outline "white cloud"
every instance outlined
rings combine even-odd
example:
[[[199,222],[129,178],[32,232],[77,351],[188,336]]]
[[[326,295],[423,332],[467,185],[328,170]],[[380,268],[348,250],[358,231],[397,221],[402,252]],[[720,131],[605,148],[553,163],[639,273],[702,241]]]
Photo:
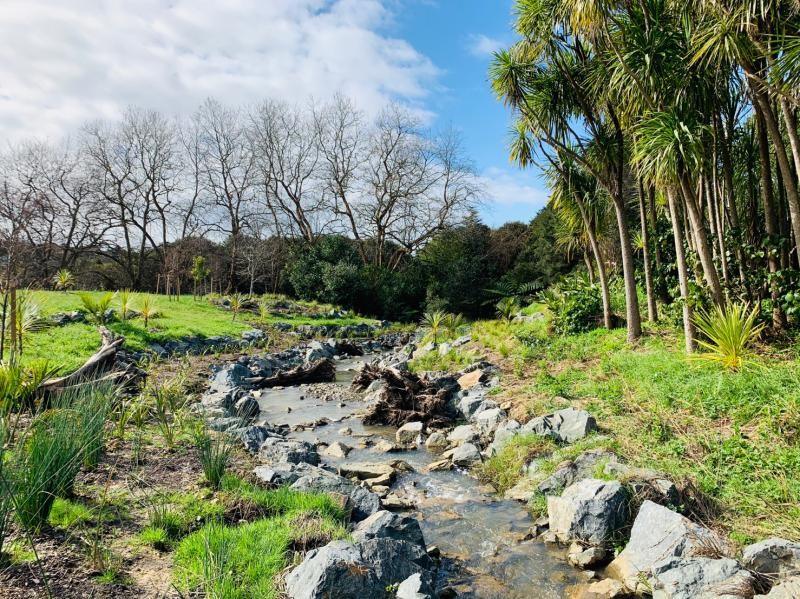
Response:
[[[485,191],[486,199],[481,212],[487,224],[495,226],[511,220],[530,221],[547,203],[549,196],[548,191],[538,183],[533,173],[496,167],[488,167],[480,176],[481,183]]]
[[[383,33],[392,16],[382,0],[142,0],[129,3],[114,0],[4,0],[0,32],[0,141],[35,135],[59,138],[90,118],[114,118],[129,104],[156,108],[171,114],[189,113],[209,95],[231,104],[247,104],[271,97],[302,103],[309,96],[325,98],[338,90],[352,97],[363,109],[375,108],[390,99],[400,99],[424,112],[424,102],[440,73],[430,60],[404,41]]]
[[[483,58],[491,55],[495,52],[507,46],[502,40],[490,37],[483,34],[474,34],[469,37],[469,42],[468,49],[472,55]]]

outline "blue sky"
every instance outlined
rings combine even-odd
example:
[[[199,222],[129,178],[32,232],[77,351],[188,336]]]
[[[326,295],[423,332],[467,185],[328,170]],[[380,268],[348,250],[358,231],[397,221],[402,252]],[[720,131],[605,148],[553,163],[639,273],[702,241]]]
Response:
[[[494,226],[512,220],[529,221],[546,202],[546,192],[537,170],[522,172],[508,161],[507,134],[510,121],[509,111],[494,98],[489,85],[487,73],[493,49],[510,45],[514,40],[512,6],[511,0],[403,0],[396,12],[396,32],[432,61],[440,72],[436,82],[439,86],[426,101],[427,106],[436,116],[436,124],[452,124],[461,131],[468,152],[475,162],[479,172],[488,179],[488,189],[495,197],[482,208],[481,215],[484,221]]]
[[[208,96],[244,109],[268,98],[297,104],[343,92],[367,114],[374,115],[392,100],[411,106],[429,117],[433,128],[451,125],[460,130],[488,195],[480,214],[487,223],[497,225],[510,220],[529,221],[546,201],[546,194],[536,172],[521,172],[508,162],[506,147],[509,114],[492,96],[486,77],[492,50],[513,42],[511,0],[135,0],[4,0],[0,34],[5,43],[0,46],[0,144],[33,137],[56,142],[72,136],[85,121],[100,118],[114,121],[130,105],[155,109],[177,117],[189,116]]]

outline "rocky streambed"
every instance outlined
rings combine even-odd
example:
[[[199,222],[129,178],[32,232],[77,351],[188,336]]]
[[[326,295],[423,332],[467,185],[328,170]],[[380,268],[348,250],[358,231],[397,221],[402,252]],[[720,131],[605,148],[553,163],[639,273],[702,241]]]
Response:
[[[587,451],[549,471],[539,471],[536,460],[527,465],[524,480],[501,499],[466,472],[521,432],[548,436],[560,444],[570,444],[596,431],[597,424],[587,412],[569,409],[518,423],[490,398],[498,380],[491,364],[476,364],[455,375],[418,377],[402,373],[412,348],[401,335],[358,342],[316,342],[284,352],[247,358],[218,367],[199,406],[212,428],[237,435],[261,463],[254,474],[266,484],[329,492],[351,512],[352,542],[336,541],[310,552],[286,578],[287,596],[300,598],[433,597],[527,598],[574,597],[593,599],[649,594],[660,599],[705,597],[748,598],[769,590],[768,597],[796,597],[800,560],[800,545],[776,538],[748,547],[738,560],[724,538],[676,512],[683,499],[677,487],[660,473],[628,467],[619,457],[605,450]],[[331,362],[330,377],[291,386],[274,385],[282,372],[322,373],[321,361]],[[536,493],[546,494],[548,517],[533,521],[524,503]],[[439,412],[434,416],[418,409],[408,389],[422,390]],[[403,426],[364,424],[387,412]],[[624,550],[615,557],[613,548],[628,539]]]

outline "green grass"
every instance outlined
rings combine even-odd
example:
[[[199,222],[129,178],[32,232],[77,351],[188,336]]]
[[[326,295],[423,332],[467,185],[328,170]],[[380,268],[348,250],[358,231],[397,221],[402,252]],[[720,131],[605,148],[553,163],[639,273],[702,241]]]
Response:
[[[183,296],[178,300],[170,300],[165,296],[153,296],[159,317],[151,320],[147,329],[141,319],[116,320],[106,325],[113,332],[125,336],[127,348],[137,351],[147,349],[150,344],[175,341],[191,336],[207,337],[218,336],[238,336],[244,331],[259,325],[270,326],[282,321],[298,326],[304,324],[325,325],[337,324],[342,325],[374,321],[354,316],[340,319],[316,318],[291,312],[284,314],[272,314],[262,322],[256,314],[242,312],[234,322],[230,312],[223,310],[204,299],[195,300],[190,296]],[[25,340],[23,360],[28,363],[38,360],[44,360],[59,367],[61,372],[68,372],[78,367],[100,346],[100,336],[96,325],[88,323],[78,323],[59,327],[52,327],[29,334]],[[43,315],[82,309],[83,305],[77,292],[62,292],[38,290],[32,292],[33,300],[41,305]],[[298,308],[321,314],[327,306],[299,303],[295,303]],[[116,296],[111,306],[119,313],[121,300]],[[141,295],[133,297],[131,309],[137,310]],[[104,292],[85,292],[95,299],[99,299]]]
[[[530,343],[524,333],[518,336],[526,342],[514,351],[526,364],[525,377],[501,393],[501,399],[525,404],[530,417],[570,405],[583,406],[596,416],[599,426],[614,439],[622,456],[634,465],[661,470],[676,480],[689,479],[720,506],[717,524],[727,529],[735,539],[743,541],[777,535],[800,541],[800,361],[795,357],[760,356],[753,367],[737,372],[687,358],[678,332],[670,329],[650,327],[635,346],[626,345],[624,329],[609,331],[601,329],[574,336],[537,336]],[[488,331],[506,328],[503,324],[487,324]],[[511,330],[519,334],[523,328],[511,324]],[[557,459],[566,459],[562,449]]]
[[[554,443],[548,438],[533,434],[521,434],[513,437],[508,442],[499,452],[481,464],[475,472],[479,479],[492,485],[501,494],[515,485],[523,476],[522,467],[533,459],[551,452],[555,447]]]
[[[443,355],[436,349],[410,361],[409,368],[412,372],[435,371],[457,371],[474,362],[478,359],[478,355],[472,351],[459,348],[453,348]]]
[[[93,514],[90,508],[83,504],[57,497],[54,501],[49,514],[48,521],[51,526],[69,529],[90,523],[93,519]]]
[[[270,490],[260,488],[232,476],[226,476],[223,482],[223,489],[229,500],[239,500],[258,508],[263,516],[255,521],[235,526],[213,521],[183,539],[177,547],[174,556],[176,585],[183,592],[201,591],[205,596],[229,599],[267,599],[281,596],[277,578],[289,563],[293,550],[303,551],[324,544],[333,539],[347,538],[343,513],[336,503],[327,495],[302,493],[285,488]]]

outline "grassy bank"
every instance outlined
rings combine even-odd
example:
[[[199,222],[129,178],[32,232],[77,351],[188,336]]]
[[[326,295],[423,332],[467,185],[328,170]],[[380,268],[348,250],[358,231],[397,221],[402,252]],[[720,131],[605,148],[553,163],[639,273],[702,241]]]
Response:
[[[751,365],[739,372],[726,371],[717,365],[686,357],[679,333],[668,326],[649,327],[637,345],[627,345],[624,330],[598,329],[582,334],[564,336],[548,333],[547,317],[528,323],[474,322],[471,331],[473,343],[459,352],[482,355],[503,366],[502,388],[494,398],[521,420],[569,406],[584,408],[594,414],[606,438],[588,443],[593,446],[612,446],[634,465],[662,470],[678,481],[691,481],[718,506],[714,524],[727,530],[735,540],[742,542],[777,535],[800,541],[800,363],[794,350],[756,354]],[[540,443],[519,441],[487,465],[484,475],[503,490],[519,480],[521,463],[541,453]],[[447,361],[459,361],[459,356],[448,356]],[[555,462],[570,456],[557,454]]]
[[[320,325],[344,325],[375,321],[358,317],[332,318],[325,316],[332,306],[292,301],[277,296],[272,299],[273,303],[291,307],[276,309],[262,316],[251,312],[242,311],[234,320],[230,311],[224,310],[205,299],[195,299],[190,296],[183,296],[178,300],[156,295],[149,295],[159,316],[149,321],[147,328],[139,317],[124,321],[116,319],[105,325],[112,331],[126,337],[126,347],[132,350],[142,350],[153,344],[179,340],[191,336],[209,337],[216,336],[238,337],[243,331],[256,327],[267,327],[279,323],[286,323],[296,326],[307,324]],[[68,372],[78,367],[100,346],[100,336],[96,325],[86,322],[46,328],[25,335],[23,360],[27,362],[43,360],[58,367],[61,372]],[[31,293],[33,302],[39,305],[43,316],[84,309],[79,293],[72,292],[35,291]],[[142,296],[133,297],[131,308],[138,311]],[[110,307],[120,312],[120,299],[116,296]],[[96,301],[104,292],[88,292]]]

